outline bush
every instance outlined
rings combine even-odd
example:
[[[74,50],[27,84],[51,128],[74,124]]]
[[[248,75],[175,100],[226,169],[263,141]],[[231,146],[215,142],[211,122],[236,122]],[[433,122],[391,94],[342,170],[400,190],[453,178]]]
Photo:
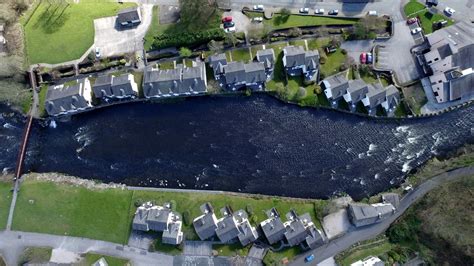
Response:
[[[179,50],[179,53],[182,58],[183,57],[190,57],[192,55],[192,51],[190,49],[183,47]]]
[[[320,61],[319,59],[320,63],[321,64],[325,64],[327,59],[326,57],[320,57]]]
[[[217,29],[213,29],[204,31],[192,32],[182,32],[178,34],[173,33],[171,34],[167,33],[154,37],[153,48],[158,49],[176,46],[181,46],[185,47],[194,46],[207,43],[213,40],[220,41],[224,40],[226,36],[224,31],[218,27]]]
[[[341,49],[341,53],[344,55],[348,54],[346,53],[348,52],[344,49]]]
[[[191,217],[190,212],[187,210],[183,212],[183,219],[184,225],[189,226],[191,223],[192,218]]]

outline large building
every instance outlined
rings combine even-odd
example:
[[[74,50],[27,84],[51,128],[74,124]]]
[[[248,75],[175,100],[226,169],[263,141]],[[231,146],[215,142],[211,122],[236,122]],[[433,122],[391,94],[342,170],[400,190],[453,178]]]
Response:
[[[441,103],[459,100],[466,101],[474,98],[474,34],[473,25],[466,22],[460,22],[449,27],[438,30],[427,36],[427,42],[429,46],[429,51],[422,56],[416,57],[423,68],[424,72],[428,75],[432,91],[437,102]]]
[[[298,215],[298,214],[293,210],[286,214],[287,221],[284,223],[286,230],[284,234],[286,240],[289,246],[294,246],[301,245],[306,248],[314,248],[323,244],[324,240],[320,231],[316,229],[309,214]]]
[[[291,76],[299,76],[303,75],[306,80],[312,80],[317,81],[319,74],[319,60],[320,58],[318,50],[310,51],[305,51],[302,46],[288,46],[283,49],[283,65],[287,74]]]
[[[136,7],[130,7],[132,8],[128,8],[121,10],[118,12],[116,21],[117,25],[124,27],[131,27],[139,25],[141,23],[140,12],[138,8]]]
[[[45,109],[50,116],[54,116],[66,114],[70,114],[76,112],[87,109],[92,107],[92,94],[91,85],[89,79],[85,78],[71,82],[67,85],[63,84],[48,87],[45,102]]]
[[[348,211],[350,219],[353,224],[358,227],[369,225],[380,222],[393,214],[396,210],[394,206],[390,203],[383,203],[371,204],[353,203],[349,205]]]
[[[271,208],[273,209],[267,211],[266,214],[268,218],[259,224],[267,240],[271,245],[280,241],[284,239],[284,235],[286,231],[286,229],[280,217],[280,215],[278,211],[274,208]]]
[[[193,62],[193,67],[187,67],[180,64],[176,66],[176,68],[168,70],[161,70],[157,68],[152,68],[145,71],[143,88],[145,97],[148,98],[157,98],[179,96],[203,94],[207,92],[207,81],[205,64],[201,62]]]
[[[202,205],[201,204],[200,208],[202,215],[198,217],[194,218],[193,225],[197,234],[201,240],[206,240],[214,236],[215,236],[215,232],[217,228],[217,223],[218,221],[214,212],[214,210],[211,204],[210,203],[206,203]]]
[[[132,224],[132,229],[134,230],[147,232],[152,231],[163,232],[162,238],[162,242],[166,244],[179,245],[185,236],[181,230],[182,226],[182,220],[180,215],[176,212],[172,211],[169,203],[166,203],[162,206],[155,205],[150,202],[146,202],[141,206],[137,208]]]

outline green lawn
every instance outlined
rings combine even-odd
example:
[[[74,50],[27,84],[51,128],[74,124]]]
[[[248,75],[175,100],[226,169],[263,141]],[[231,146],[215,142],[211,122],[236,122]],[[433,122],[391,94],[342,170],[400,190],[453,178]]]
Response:
[[[331,25],[352,25],[359,20],[356,18],[341,18],[329,17],[313,16],[295,15],[291,15],[287,17],[283,16],[279,14],[275,14],[273,18],[269,20],[264,19],[264,24],[270,26],[274,29],[281,29],[297,27],[308,26]],[[262,13],[251,12],[246,13],[249,17],[253,17],[262,16]]]
[[[101,258],[103,257],[105,259],[109,266],[119,266],[130,265],[130,263],[128,260],[109,256],[99,254],[91,253],[87,253],[84,258],[84,262],[83,260],[80,265],[88,265],[88,266],[93,264]]]
[[[66,235],[90,238],[124,244],[128,241],[131,221],[130,216],[130,202],[132,194],[130,191],[118,189],[98,190],[90,190],[83,187],[77,187],[69,185],[61,185],[50,182],[38,181],[27,178],[22,185],[17,202],[12,226],[14,230],[47,233],[59,235]]]
[[[297,246],[294,247],[288,248],[287,248],[277,252],[274,252],[270,250],[268,251],[263,260],[264,264],[267,265],[285,265],[282,262],[283,259],[291,260],[296,256],[301,253],[301,249]]]
[[[213,249],[217,251],[219,256],[234,256],[238,255],[243,257],[247,256],[250,248],[250,245],[243,247],[242,247],[239,242],[234,244],[224,245],[216,244],[218,245],[213,245]]]
[[[165,202],[171,202],[175,209],[183,215],[184,224],[183,229],[186,239],[198,239],[192,226],[192,219],[201,215],[199,206],[209,201],[217,212],[226,205],[231,206],[234,211],[241,209],[247,210],[249,212],[251,223],[255,225],[255,221],[259,223],[266,218],[265,211],[275,206],[283,216],[292,208],[296,209],[298,213],[302,214],[308,212],[313,219],[315,224],[320,228],[320,223],[316,215],[322,215],[322,209],[327,202],[320,200],[304,200],[284,199],[275,197],[259,196],[253,196],[249,197],[238,195],[233,196],[216,194],[194,193],[186,193],[164,192],[159,193],[147,191],[134,191],[132,202],[140,202],[153,200],[158,204],[162,204]],[[129,218],[131,220],[134,214],[135,208],[130,209]],[[316,214],[315,209],[318,210]]]
[[[305,40],[292,40],[288,42],[290,43],[288,44],[295,46],[302,46],[305,51],[306,49],[306,47]],[[308,46],[309,48],[309,45]]]
[[[256,46],[252,46],[251,49],[251,53],[254,58],[255,58],[257,53],[259,50],[263,50],[263,45],[254,45]]]
[[[163,70],[170,70],[175,68],[174,61],[164,61],[159,63],[159,68]]]
[[[145,36],[144,48],[148,51],[152,48],[153,40],[154,40],[154,36],[156,36],[163,33],[169,26],[170,25],[161,25],[159,22],[159,6],[155,6],[153,7],[152,16],[152,21],[150,26]]]
[[[352,263],[365,258],[369,256],[378,256],[383,254],[391,250],[392,246],[387,240],[374,246],[367,248],[358,249],[352,252],[346,256],[342,259],[339,265],[344,266],[348,266]]]
[[[10,191],[12,188],[12,184],[13,183],[0,181],[0,230],[2,230],[6,228],[7,220],[11,202],[12,192]]]
[[[23,252],[19,259],[19,265],[23,265],[27,263],[32,264],[37,264],[49,262],[50,259],[52,254],[52,248],[48,247],[27,247]]]
[[[337,73],[340,72],[340,67],[344,62],[346,58],[346,55],[342,54],[341,49],[337,49],[337,51],[333,53],[327,54],[327,58],[325,63],[320,65],[320,70],[324,77],[327,77]]]
[[[83,55],[86,50],[93,44],[94,38],[94,28],[93,19],[116,15],[117,11],[124,8],[137,5],[133,3],[125,3],[123,4],[113,3],[103,0],[81,0],[79,4],[53,1],[52,5],[47,1],[43,1],[36,10],[29,21],[27,25],[24,25],[26,48],[29,64],[42,63],[59,63],[76,59]]]
[[[432,33],[434,31],[433,27],[433,23],[442,20],[448,21],[448,26],[454,24],[454,21],[441,13],[435,14],[430,13],[428,9],[421,3],[416,0],[412,0],[404,6],[405,15],[409,17],[409,18],[418,17],[420,18],[421,25],[425,34]]]
[[[45,108],[46,94],[47,96],[48,87],[47,85],[43,85],[40,87],[40,91],[38,95],[39,97],[39,104],[38,113],[40,117],[45,117],[47,114]]]
[[[233,61],[242,61],[246,63],[252,60],[250,53],[248,48],[244,48],[242,49],[235,49],[231,51]]]

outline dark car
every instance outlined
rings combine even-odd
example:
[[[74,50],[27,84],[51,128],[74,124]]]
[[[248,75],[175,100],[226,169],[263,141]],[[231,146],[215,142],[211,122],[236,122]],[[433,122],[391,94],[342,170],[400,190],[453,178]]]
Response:
[[[413,24],[417,22],[417,18],[410,18],[407,20],[407,24],[409,25]]]
[[[233,22],[225,22],[224,24],[224,28],[230,28],[235,26],[235,23]]]
[[[373,58],[372,53],[367,53],[367,58],[366,63],[368,64],[372,64],[373,60]]]
[[[328,13],[328,15],[337,15],[339,11],[336,9],[332,10],[331,9]]]

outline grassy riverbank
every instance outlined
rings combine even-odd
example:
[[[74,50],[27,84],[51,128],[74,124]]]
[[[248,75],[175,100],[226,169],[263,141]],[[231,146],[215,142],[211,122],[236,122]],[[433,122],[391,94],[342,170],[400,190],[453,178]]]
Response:
[[[13,223],[14,230],[84,237],[124,244],[127,243],[136,206],[146,201],[153,201],[159,204],[166,202],[171,202],[174,209],[183,215],[184,223],[183,230],[187,239],[197,239],[192,224],[192,219],[200,215],[199,205],[209,201],[218,210],[228,204],[235,210],[245,209],[250,215],[251,222],[255,225],[266,218],[264,211],[273,207],[277,208],[283,215],[293,208],[300,214],[309,212],[316,225],[321,228],[320,221],[326,201],[320,200],[304,200],[254,195],[248,196],[241,194],[212,194],[204,193],[131,191],[119,188],[95,189],[90,189],[80,185],[73,185],[67,182],[55,182],[34,179],[35,174],[28,175],[21,186],[21,192],[18,198]]]
[[[0,230],[2,230],[6,228],[9,210],[11,202],[12,194],[10,190],[12,189],[12,184],[11,182],[7,182],[0,180]]]

